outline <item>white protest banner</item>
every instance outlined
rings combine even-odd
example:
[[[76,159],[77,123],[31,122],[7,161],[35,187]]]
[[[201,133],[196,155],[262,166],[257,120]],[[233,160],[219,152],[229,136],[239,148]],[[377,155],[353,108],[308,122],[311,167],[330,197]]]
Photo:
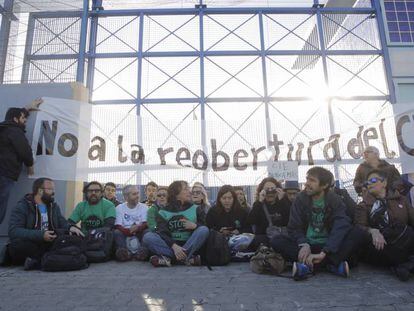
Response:
[[[32,148],[34,154],[35,164],[35,174],[32,178],[47,177],[58,180],[88,180],[88,150],[90,142],[90,133],[91,105],[88,103],[65,99],[44,97],[40,110],[36,114],[36,121],[33,133]]]

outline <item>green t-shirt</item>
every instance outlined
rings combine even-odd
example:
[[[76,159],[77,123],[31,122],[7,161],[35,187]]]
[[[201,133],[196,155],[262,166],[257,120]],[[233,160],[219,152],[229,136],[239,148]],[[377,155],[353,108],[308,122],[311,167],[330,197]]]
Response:
[[[324,196],[320,199],[313,201],[313,205],[311,215],[311,219],[307,231],[306,235],[308,240],[311,245],[325,245],[328,237],[328,233],[327,229],[324,225],[325,205]]]
[[[77,223],[81,220],[81,229],[85,234],[89,230],[98,228],[103,227],[105,219],[113,217],[116,218],[116,212],[114,204],[110,201],[106,199],[102,199],[95,205],[91,205],[86,201],[78,203],[74,210],[69,218],[73,222]]]
[[[158,206],[154,204],[148,209],[147,214],[147,224],[150,231],[153,232],[155,231],[157,223],[156,221],[156,217],[158,213],[159,209],[159,207]]]

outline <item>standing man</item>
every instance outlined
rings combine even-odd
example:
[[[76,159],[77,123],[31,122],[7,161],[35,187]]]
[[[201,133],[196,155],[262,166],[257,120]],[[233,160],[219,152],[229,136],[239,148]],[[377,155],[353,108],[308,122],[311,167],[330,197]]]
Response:
[[[33,165],[34,162],[31,147],[25,135],[26,122],[30,111],[35,111],[43,101],[42,99],[37,99],[25,108],[9,108],[6,114],[4,122],[0,122],[0,224],[2,223],[6,214],[7,205],[10,193],[15,181],[17,181],[22,169],[23,162],[28,169],[29,176],[34,174]]]
[[[62,215],[59,206],[54,200],[55,186],[53,181],[48,178],[39,178],[34,181],[32,188],[32,193],[24,196],[13,210],[9,222],[9,233],[10,243],[8,246],[8,251],[13,264],[24,264],[25,270],[40,269],[40,260],[42,256],[50,247],[57,236],[56,230],[61,229],[68,230],[77,235],[83,236],[82,232],[75,226],[71,226]]]

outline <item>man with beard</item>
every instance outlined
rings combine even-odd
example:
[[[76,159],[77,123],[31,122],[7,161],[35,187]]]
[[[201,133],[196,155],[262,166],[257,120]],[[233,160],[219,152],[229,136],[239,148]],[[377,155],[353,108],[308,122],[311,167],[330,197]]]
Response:
[[[345,206],[340,197],[328,189],[332,183],[332,174],[327,170],[321,167],[313,167],[307,171],[305,190],[299,193],[292,206],[288,227],[289,236],[277,236],[272,239],[271,244],[274,250],[282,255],[285,260],[293,262],[292,274],[295,280],[302,280],[319,267],[324,266],[329,271],[343,277],[349,277],[348,259],[365,241],[362,230],[353,228],[350,219],[346,214]]]
[[[74,234],[82,236],[82,232],[75,226],[70,225],[62,215],[59,206],[54,200],[55,184],[50,178],[39,178],[34,181],[32,189],[33,193],[27,195],[17,203],[17,205],[12,212],[9,223],[9,231],[8,233],[10,240],[8,247],[8,252],[11,258],[13,264],[24,264],[25,270],[40,269],[40,260],[43,254],[51,247],[52,243],[57,236],[56,231],[59,229],[68,230]]]
[[[21,172],[23,162],[27,168],[28,167],[29,176],[33,174],[33,159],[32,150],[28,141],[25,135],[25,129],[28,116],[30,111],[38,110],[39,105],[43,102],[40,98],[32,102],[27,108],[11,108],[6,112],[5,121],[0,123],[0,224],[3,222],[6,212],[9,195],[14,184],[17,180]]]
[[[92,181],[85,186],[83,190],[86,200],[79,203],[77,205],[69,218],[69,223],[74,225],[81,222],[81,229],[84,234],[87,234],[89,230],[105,227],[111,228],[114,226],[116,215],[115,207],[113,203],[103,197],[103,187],[98,181]]]

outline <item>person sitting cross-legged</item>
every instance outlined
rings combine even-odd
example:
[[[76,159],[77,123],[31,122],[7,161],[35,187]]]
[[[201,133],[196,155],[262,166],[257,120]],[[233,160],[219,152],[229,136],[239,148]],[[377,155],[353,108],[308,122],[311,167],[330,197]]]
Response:
[[[201,261],[200,256],[195,254],[203,245],[209,236],[209,230],[205,225],[205,214],[201,206],[192,203],[190,188],[187,182],[183,181],[174,181],[168,188],[168,205],[160,209],[156,217],[156,232],[147,232],[143,238],[143,243],[154,255],[150,259],[151,264],[155,267],[171,265],[171,260],[178,263],[183,263],[189,265],[200,265]]]
[[[401,281],[407,281],[410,277],[410,272],[414,274],[414,209],[408,203],[405,197],[387,187],[388,180],[385,171],[379,170],[372,170],[368,175],[364,185],[367,190],[361,203],[359,203],[355,211],[355,224],[364,230],[369,237],[368,242],[363,249],[362,258],[369,263],[384,266],[389,266]]]
[[[276,252],[281,254],[285,260],[293,262],[292,274],[295,280],[300,280],[304,279],[317,268],[324,266],[327,270],[344,277],[349,277],[349,266],[347,260],[351,255],[355,253],[364,242],[364,235],[361,229],[353,228],[349,218],[346,214],[344,204],[339,196],[329,190],[332,180],[332,174],[326,169],[319,167],[313,167],[307,171],[305,189],[297,197],[293,204],[288,225],[288,236],[277,236],[272,239],[271,245]]]
[[[57,230],[69,231],[73,234],[83,236],[83,233],[75,226],[70,225],[62,215],[59,206],[55,201],[55,185],[52,179],[46,178],[39,178],[34,181],[32,188],[32,193],[26,195],[20,200],[12,211],[9,223],[9,229],[8,233],[10,240],[7,250],[11,258],[11,263],[16,264],[24,264],[24,270],[40,269],[40,264],[41,258],[46,251],[49,250],[57,236]]]
[[[116,207],[116,217],[114,235],[116,250],[116,259],[119,261],[127,261],[131,259],[141,260],[146,260],[148,256],[148,252],[145,248],[141,246],[141,242],[144,231],[147,227],[147,213],[148,207],[144,204],[139,202],[139,191],[137,187],[132,185],[128,185],[123,188],[122,192],[125,200],[125,202]]]

